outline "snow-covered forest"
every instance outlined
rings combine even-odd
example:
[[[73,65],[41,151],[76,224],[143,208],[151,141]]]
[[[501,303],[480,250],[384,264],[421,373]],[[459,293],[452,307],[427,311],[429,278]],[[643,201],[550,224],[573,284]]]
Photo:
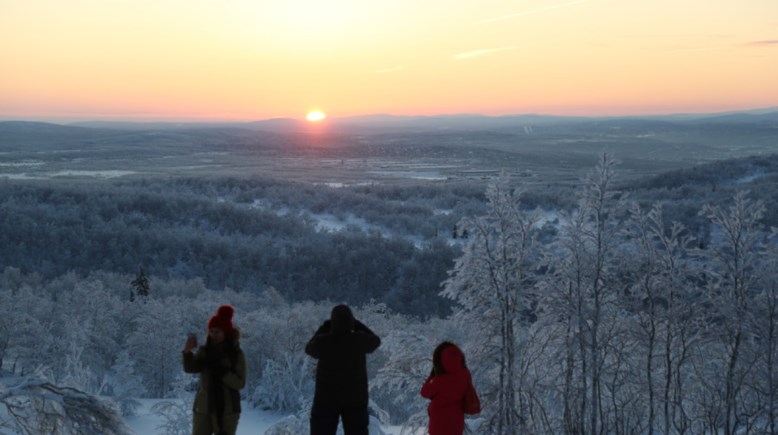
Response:
[[[104,417],[88,422],[119,433],[128,430],[115,415],[132,416],[140,398],[185,399],[183,408],[172,402],[158,409],[167,423],[160,432],[186,433],[189,405],[196,378],[182,373],[180,352],[188,332],[204,335],[206,321],[220,303],[236,306],[235,323],[243,332],[242,344],[250,370],[243,400],[250,406],[290,414],[279,425],[304,427],[313,393],[314,361],[305,356],[302,347],[336,302],[352,303],[356,316],[382,337],[382,346],[369,358],[371,411],[377,421],[411,430],[426,426],[426,403],[417,393],[430,369],[432,348],[443,339],[461,343],[481,398],[483,413],[469,423],[478,434],[581,433],[741,434],[778,432],[778,250],[763,199],[737,185],[730,186],[728,201],[698,206],[691,224],[668,217],[666,204],[634,199],[617,184],[618,166],[605,154],[568,200],[575,206],[540,210],[531,194],[507,176],[490,182],[479,207],[460,204],[464,220],[439,224],[467,230],[468,238],[423,247],[373,234],[371,252],[394,250],[417,261],[425,250],[441,261],[443,273],[426,296],[416,296],[427,305],[417,311],[398,308],[415,297],[407,283],[373,294],[371,288],[355,288],[340,294],[301,294],[271,285],[213,287],[207,263],[199,273],[179,266],[179,276],[147,264],[148,275],[118,273],[109,267],[61,272],[51,263],[42,271],[7,266],[0,276],[0,368],[6,375],[0,383],[0,431],[28,433],[67,431],[87,427],[71,409],[76,402]],[[85,248],[74,242],[65,254],[59,246],[50,247],[61,255],[79,256]],[[143,232],[135,229],[138,249],[145,249]],[[120,247],[126,257],[147,255]],[[400,299],[388,304],[382,297],[394,293]],[[413,277],[442,268],[422,267]],[[397,289],[405,289],[410,299],[402,300]]]

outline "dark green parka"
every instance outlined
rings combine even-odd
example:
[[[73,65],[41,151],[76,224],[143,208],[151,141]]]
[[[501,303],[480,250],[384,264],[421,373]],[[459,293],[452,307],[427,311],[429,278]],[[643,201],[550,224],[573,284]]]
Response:
[[[238,338],[228,339],[217,345],[209,343],[199,348],[194,354],[190,352],[183,354],[183,363],[184,371],[188,373],[200,373],[199,387],[195,399],[193,409],[195,413],[206,414],[219,414],[226,415],[237,414],[241,412],[240,401],[240,391],[245,385],[247,371],[245,357],[239,346]],[[223,410],[220,414],[219,410]]]

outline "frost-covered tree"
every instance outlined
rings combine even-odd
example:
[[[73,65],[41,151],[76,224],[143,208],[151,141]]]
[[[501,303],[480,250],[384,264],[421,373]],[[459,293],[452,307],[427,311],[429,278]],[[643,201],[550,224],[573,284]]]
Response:
[[[187,435],[191,432],[193,414],[192,403],[194,399],[194,391],[192,387],[192,378],[181,373],[175,379],[172,383],[170,395],[180,400],[167,400],[158,402],[151,407],[151,412],[161,417],[162,420],[156,428],[162,433],[166,435]]]
[[[0,370],[2,370],[5,356],[11,345],[11,338],[15,332],[17,326],[14,322],[16,317],[13,313],[13,296],[10,290],[2,288],[0,288]]]
[[[242,331],[241,346],[244,350],[249,371],[245,391],[252,392],[256,390],[264,375],[264,371],[272,360],[273,367],[284,362],[287,357],[294,355],[299,364],[303,359],[305,343],[320,322],[328,316],[331,308],[322,304],[305,303],[288,304],[278,299],[274,305],[258,304],[256,309],[248,309],[240,315],[239,322]],[[265,296],[260,296],[263,301]]]
[[[168,398],[172,391],[172,384],[176,377],[181,371],[181,363],[180,348],[187,333],[182,329],[183,319],[183,313],[180,307],[187,306],[182,301],[171,298],[165,301],[149,299],[138,316],[133,320],[132,331],[128,336],[126,346],[135,361],[135,367],[138,373],[142,374],[144,386],[150,397]]]
[[[119,354],[114,365],[112,366],[108,381],[108,386],[111,394],[114,400],[118,405],[123,416],[133,416],[140,405],[138,398],[145,397],[146,393],[146,389],[143,384],[141,375],[136,368],[136,363],[127,350],[122,350]]]
[[[747,192],[737,191],[729,208],[705,205],[700,213],[709,219],[713,226],[711,243],[708,249],[701,253],[701,259],[709,265],[705,270],[710,283],[708,289],[712,309],[710,322],[716,325],[714,338],[723,346],[720,354],[711,356],[718,359],[723,377],[721,411],[723,419],[723,430],[726,435],[738,433],[740,427],[752,424],[751,420],[756,413],[746,404],[748,392],[743,389],[755,362],[753,349],[754,337],[750,327],[753,323],[754,310],[753,301],[759,289],[759,269],[764,251],[764,230],[760,222],[766,211],[762,201],[752,201],[747,198]]]
[[[306,402],[310,402],[313,396],[314,388],[314,365],[310,365],[310,359],[304,353],[296,353],[292,354],[286,353],[279,362],[273,359],[268,360],[262,373],[262,377],[250,400],[253,405],[262,409],[277,410],[288,412],[294,412],[305,407]]]
[[[612,340],[620,331],[619,314],[618,243],[621,224],[619,215],[623,206],[621,193],[614,189],[614,159],[603,153],[596,167],[584,181],[579,194],[578,208],[573,212],[562,214],[559,239],[547,250],[547,267],[549,272],[544,283],[542,311],[561,323],[564,336],[562,382],[563,431],[567,433],[597,433],[608,431],[603,404],[608,402],[603,377],[605,368],[617,367],[617,361],[608,361],[608,352],[619,349]],[[610,383],[612,387],[618,388],[620,383]],[[616,392],[610,391],[612,397]]]
[[[54,327],[51,320],[54,305],[52,300],[38,290],[28,287],[23,287],[6,300],[10,304],[6,306],[8,317],[4,317],[1,322],[6,323],[11,333],[6,337],[8,341],[5,358],[10,360],[11,368],[20,370],[23,374],[44,365],[50,365],[60,356],[57,350]]]
[[[761,280],[761,292],[755,299],[756,314],[755,318],[754,329],[758,342],[764,350],[757,366],[753,381],[754,387],[759,393],[759,402],[764,409],[766,424],[763,430],[771,435],[778,435],[778,249],[772,243],[762,267]],[[775,240],[777,230],[773,229],[772,239]]]
[[[463,307],[457,314],[461,326],[472,330],[470,359],[474,371],[484,370],[492,373],[496,379],[493,390],[483,392],[494,405],[493,411],[485,413],[489,421],[485,426],[489,432],[509,435],[526,432],[525,412],[520,408],[521,388],[517,361],[519,357],[523,331],[522,321],[531,310],[534,263],[538,259],[535,244],[539,211],[527,212],[520,209],[521,190],[510,190],[507,177],[503,176],[499,181],[489,185],[486,193],[488,208],[486,215],[463,222],[463,228],[468,229],[469,239],[462,256],[458,259],[441,295],[452,299]]]
[[[7,377],[0,377],[0,429],[8,429],[14,433],[29,434],[82,434],[86,433],[115,434],[129,434],[130,431],[116,411],[107,403],[93,396],[73,388],[56,386],[41,376]]]
[[[150,286],[149,281],[142,266],[140,266],[137,275],[134,280],[130,282],[131,287],[130,294],[130,301],[134,301],[137,295],[140,299],[140,300],[145,302],[149,296],[150,292]]]
[[[54,305],[53,319],[56,326],[53,332],[60,355],[59,359],[65,363],[54,368],[58,376],[57,381],[64,385],[72,386],[93,394],[103,394],[109,370],[121,348],[121,342],[124,338],[122,331],[122,323],[125,319],[123,314],[126,301],[120,301],[116,295],[109,293],[103,283],[97,280],[88,280],[75,284],[72,290],[58,296],[58,303]]]
[[[161,401],[152,406],[151,411],[152,413],[161,417],[161,421],[157,427],[161,434],[168,435],[187,435],[191,433],[192,419],[191,403],[179,400],[174,401]]]
[[[377,395],[389,398],[393,407],[404,408],[400,413],[405,415],[403,421],[404,430],[414,431],[426,428],[428,423],[427,401],[422,398],[419,393],[422,384],[429,375],[432,364],[432,352],[438,341],[444,339],[457,341],[454,337],[437,334],[436,327],[429,323],[422,325],[414,324],[406,319],[403,325],[392,330],[386,335],[382,337],[381,351],[385,352],[387,359],[382,365],[370,386],[373,398]]]
[[[688,354],[697,334],[696,329],[691,279],[694,273],[689,261],[689,252],[695,240],[680,223],[666,224],[661,204],[657,203],[647,211],[642,210],[636,202],[630,209],[630,217],[624,234],[631,260],[628,264],[630,285],[629,300],[625,306],[633,315],[638,327],[637,343],[643,368],[644,384],[640,391],[640,396],[646,396],[647,420],[647,433],[653,433],[661,427],[662,433],[685,432],[690,425],[685,407],[684,371],[688,363]],[[661,413],[661,424],[656,420]]]

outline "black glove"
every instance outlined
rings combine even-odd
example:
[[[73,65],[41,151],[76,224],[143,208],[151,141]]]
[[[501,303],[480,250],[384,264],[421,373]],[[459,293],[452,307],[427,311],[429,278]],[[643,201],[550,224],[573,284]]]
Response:
[[[363,323],[358,320],[354,319],[354,331],[370,331]]]
[[[331,331],[331,322],[330,320],[326,320],[317,330],[314,335],[315,337],[316,335],[329,334]]]
[[[354,319],[354,331],[357,332],[363,332],[372,335],[376,335],[374,332],[363,323],[358,320]]]

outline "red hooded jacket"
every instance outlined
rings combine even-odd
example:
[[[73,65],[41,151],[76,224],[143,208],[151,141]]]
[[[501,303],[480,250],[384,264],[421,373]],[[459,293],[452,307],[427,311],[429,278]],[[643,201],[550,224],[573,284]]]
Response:
[[[431,400],[428,410],[429,416],[429,435],[462,435],[464,430],[464,418],[463,399],[471,377],[470,373],[464,365],[462,352],[454,345],[443,349],[441,356],[441,363],[445,373],[428,378],[421,390],[421,395]]]

